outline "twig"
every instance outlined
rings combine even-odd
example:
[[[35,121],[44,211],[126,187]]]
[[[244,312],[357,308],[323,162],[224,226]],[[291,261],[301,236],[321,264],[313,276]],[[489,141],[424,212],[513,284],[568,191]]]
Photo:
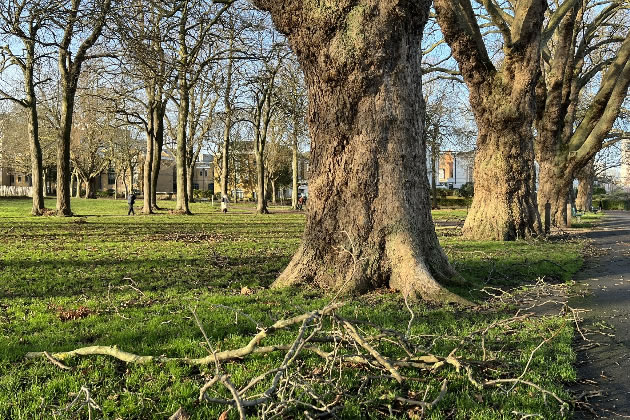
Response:
[[[48,352],[44,351],[43,353],[46,358],[52,363],[58,367],[64,370],[70,370],[73,369],[63,364],[59,361],[50,355]]]

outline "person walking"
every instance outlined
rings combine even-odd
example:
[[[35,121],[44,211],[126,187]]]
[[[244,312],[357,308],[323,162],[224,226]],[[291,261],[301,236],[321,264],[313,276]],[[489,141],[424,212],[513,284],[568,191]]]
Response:
[[[223,193],[221,200],[221,209],[223,213],[227,213],[228,207],[228,197],[224,194]]]
[[[128,207],[129,205],[128,215],[135,215],[134,206],[136,198],[136,196],[134,192],[132,191],[130,195],[128,197]]]

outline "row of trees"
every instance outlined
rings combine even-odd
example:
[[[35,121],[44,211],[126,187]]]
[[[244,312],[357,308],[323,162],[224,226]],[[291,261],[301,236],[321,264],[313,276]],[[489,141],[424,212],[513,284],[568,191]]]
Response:
[[[233,134],[250,139],[256,160],[258,212],[266,212],[266,186],[279,177],[280,169],[274,159],[278,152],[264,150],[270,140],[291,146],[295,169],[299,152],[307,140],[304,117],[306,104],[302,81],[283,38],[273,31],[268,18],[245,2],[185,0],[160,1],[146,0],[132,2],[73,0],[63,2],[46,0],[10,0],[0,5],[0,35],[5,41],[0,68],[5,82],[0,85],[0,99],[11,101],[28,112],[31,173],[33,180],[33,214],[43,214],[43,144],[50,131],[56,142],[57,212],[61,215],[71,215],[70,195],[73,172],[88,183],[112,161],[105,150],[113,137],[136,138],[140,132],[146,138],[143,159],[144,213],[151,213],[156,207],[156,188],[163,152],[169,148],[177,162],[177,210],[190,214],[188,203],[192,194],[192,176],[195,163],[203,149],[212,152],[219,158],[222,193],[228,194],[231,166],[235,162],[230,157]],[[297,192],[297,170],[293,170],[293,185]],[[266,162],[277,168],[265,169]]]
[[[508,240],[538,235],[542,230],[539,205],[552,204],[555,224],[563,223],[561,217],[570,189],[564,179],[573,179],[607,141],[627,94],[630,81],[629,36],[626,2],[613,0],[608,2],[567,0],[550,5],[544,0],[496,1],[434,0],[434,15],[441,36],[425,49],[434,50],[448,46],[447,53],[432,60],[433,67],[421,66],[419,48],[430,13],[431,1],[391,1],[379,0],[318,4],[313,2],[256,0],[256,4],[272,13],[276,27],[286,34],[303,67],[309,92],[312,147],[311,207],[303,244],[275,284],[284,285],[308,281],[356,291],[386,283],[408,295],[420,295],[430,299],[455,299],[435,281],[457,279],[437,242],[431,221],[426,169],[423,127],[419,117],[424,114],[420,75],[438,74],[465,83],[477,129],[474,200],[463,231],[468,238]],[[536,159],[541,167],[539,197],[536,193]],[[336,270],[317,270],[324,265]],[[457,67],[447,68],[451,60]],[[559,192],[556,200],[551,191]]]
[[[303,70],[309,98],[308,118],[311,137],[310,206],[302,245],[276,285],[308,281],[354,292],[387,283],[407,294],[436,299],[456,299],[437,283],[458,278],[440,247],[431,220],[426,167],[426,131],[422,78],[458,80],[464,84],[476,125],[475,196],[463,231],[468,238],[509,240],[537,235],[542,231],[540,209],[549,201],[555,224],[562,224],[571,182],[605,144],[624,136],[623,127],[614,128],[630,85],[630,38],[625,0],[506,1],[434,0],[434,14],[429,0],[342,0],[336,3],[293,0],[251,0],[254,5],[271,13],[275,27],[285,35]],[[231,133],[236,125],[248,122],[258,170],[258,212],[266,212],[264,155],[275,118],[283,119],[291,138],[300,138],[305,101],[292,93],[299,81],[280,83],[290,55],[283,40],[267,28],[267,17],[234,0],[203,0],[135,1],[121,9],[110,1],[92,3],[73,0],[66,7],[52,11],[51,26],[40,38],[32,28],[49,27],[32,18],[29,6],[45,2],[21,0],[4,13],[6,20],[18,15],[19,29],[11,33],[23,42],[24,59],[6,51],[23,71],[25,99],[20,101],[29,111],[37,100],[27,64],[46,55],[33,53],[29,62],[29,43],[58,51],[60,112],[58,152],[58,184],[66,185],[66,149],[79,72],[84,61],[97,58],[113,60],[111,51],[122,51],[123,94],[114,109],[145,130],[147,140],[144,181],[145,192],[151,191],[166,135],[165,116],[171,108],[177,118],[174,126],[178,173],[177,209],[188,214],[187,163],[196,129],[193,98],[202,98],[197,89],[210,93],[208,120],[218,115],[223,125],[221,180],[223,192],[227,187]],[[424,53],[436,52],[436,58],[421,60],[423,29],[431,16],[436,24]],[[58,187],[58,212],[68,214],[69,203]],[[144,212],[150,212],[156,203],[152,194],[145,194]],[[535,161],[541,166],[537,197]],[[284,76],[288,80],[296,74],[289,69]],[[102,46],[95,43],[103,32]]]

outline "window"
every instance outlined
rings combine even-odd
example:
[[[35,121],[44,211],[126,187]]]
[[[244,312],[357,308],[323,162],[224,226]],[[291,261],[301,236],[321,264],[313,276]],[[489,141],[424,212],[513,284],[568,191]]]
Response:
[[[195,183],[193,185],[193,189],[195,190],[199,190],[199,184]]]
[[[115,184],[116,180],[116,176],[115,172],[113,168],[110,168],[108,171],[108,184],[111,185]]]
[[[9,177],[9,186],[12,186],[15,182],[15,178],[13,174],[10,174]]]
[[[204,176],[207,177],[208,175],[208,171],[206,170],[208,169],[204,170]]]
[[[22,177],[18,175],[17,180],[18,183],[21,183],[22,181]]]
[[[198,175],[203,176],[203,170],[200,170],[200,174]]]

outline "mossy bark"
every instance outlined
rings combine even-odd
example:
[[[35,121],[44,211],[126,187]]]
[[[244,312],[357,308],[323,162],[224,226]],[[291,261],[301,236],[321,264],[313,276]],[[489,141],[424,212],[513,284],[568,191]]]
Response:
[[[462,299],[447,292],[436,280],[447,281],[456,276],[438,242],[431,216],[422,120],[424,105],[422,91],[420,49],[423,28],[428,16],[430,1],[394,1],[390,0],[340,1],[320,7],[312,1],[273,1],[257,0],[256,4],[270,11],[277,28],[286,34],[303,68],[310,102],[308,119],[312,138],[307,219],[301,246],[286,269],[276,281],[274,287],[308,283],[349,293],[358,293],[385,286],[401,291],[407,296],[441,301]]]
[[[438,20],[446,41],[451,49],[470,92],[470,102],[478,128],[477,150],[474,169],[475,194],[463,231],[467,238],[490,240],[512,240],[534,236],[543,231],[536,204],[533,135],[532,127],[535,115],[535,87],[540,74],[541,32],[546,6],[545,0],[530,0],[518,2],[513,19],[504,22],[501,32],[504,39],[503,53],[504,57],[500,68],[495,67],[487,52],[482,34],[470,1],[434,0]],[[495,20],[504,18],[493,16]]]

